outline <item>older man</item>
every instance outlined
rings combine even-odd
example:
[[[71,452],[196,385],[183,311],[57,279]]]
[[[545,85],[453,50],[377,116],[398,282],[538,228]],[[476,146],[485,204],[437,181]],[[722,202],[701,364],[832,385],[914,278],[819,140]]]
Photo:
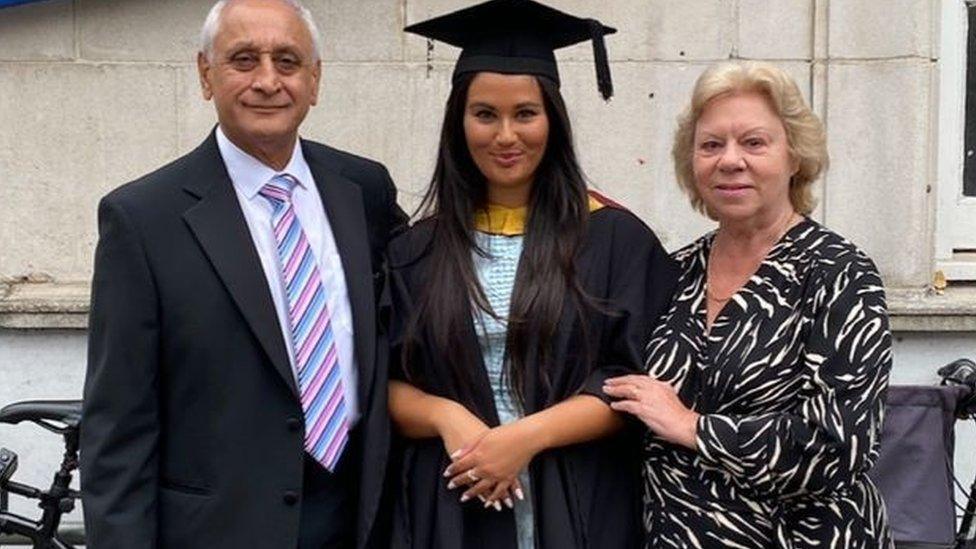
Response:
[[[89,548],[286,548],[361,547],[377,543],[377,516],[388,447],[385,354],[378,342],[376,300],[382,252],[391,234],[404,222],[389,175],[381,165],[298,137],[298,128],[317,98],[321,74],[318,33],[308,11],[293,0],[230,0],[216,3],[204,25],[198,68],[204,98],[215,103],[219,126],[197,149],[170,164],[105,196],[99,207],[100,238],[95,260],[82,446],[82,485]]]

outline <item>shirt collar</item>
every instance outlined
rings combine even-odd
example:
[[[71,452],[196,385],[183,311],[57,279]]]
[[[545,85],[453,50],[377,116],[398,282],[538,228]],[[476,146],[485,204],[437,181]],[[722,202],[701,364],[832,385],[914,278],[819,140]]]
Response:
[[[241,191],[249,200],[254,198],[263,186],[275,176],[286,172],[296,179],[300,187],[305,188],[314,182],[310,169],[303,155],[300,140],[296,140],[295,147],[289,162],[283,170],[276,171],[259,160],[241,149],[230,140],[218,125],[216,132],[216,137],[219,150],[233,185]]]

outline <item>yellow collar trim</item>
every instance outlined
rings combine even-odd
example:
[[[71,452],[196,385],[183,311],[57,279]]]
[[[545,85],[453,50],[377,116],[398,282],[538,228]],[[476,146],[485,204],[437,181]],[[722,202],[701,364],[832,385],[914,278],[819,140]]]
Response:
[[[475,212],[474,223],[475,230],[490,234],[506,236],[515,236],[524,234],[527,215],[527,207],[512,208],[496,204],[489,203],[486,209]],[[606,205],[591,194],[588,197],[588,206],[591,213],[604,207]]]

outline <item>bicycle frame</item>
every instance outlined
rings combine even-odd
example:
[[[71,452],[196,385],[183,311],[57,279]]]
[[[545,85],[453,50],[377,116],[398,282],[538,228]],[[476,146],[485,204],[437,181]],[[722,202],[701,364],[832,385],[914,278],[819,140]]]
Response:
[[[40,501],[39,505],[43,512],[41,519],[37,521],[6,511],[0,511],[0,533],[8,533],[25,537],[32,541],[34,549],[73,549],[73,547],[59,539],[57,531],[63,514],[71,510],[78,494],[69,487],[72,478],[71,471],[77,464],[77,448],[66,452],[60,470],[56,473],[50,489],[45,492],[23,484],[7,481],[1,487],[4,491]]]
[[[59,470],[55,474],[49,489],[44,490],[9,480],[14,470],[9,470],[0,480],[0,493],[4,494],[3,501],[4,505],[0,506],[0,534],[11,534],[29,539],[35,549],[75,549],[59,537],[58,530],[63,514],[72,511],[76,500],[80,498],[80,493],[70,488],[72,472],[78,468],[78,420],[67,420],[63,417],[45,417],[30,405],[51,403],[26,403],[27,407],[17,408],[13,405],[0,411],[5,422],[14,423],[27,419],[48,430],[63,435],[65,450]],[[38,521],[8,511],[5,505],[8,493],[40,501],[39,506],[42,510],[42,515]],[[16,455],[11,453],[13,460],[13,469],[16,469]],[[63,409],[56,413],[65,413]]]

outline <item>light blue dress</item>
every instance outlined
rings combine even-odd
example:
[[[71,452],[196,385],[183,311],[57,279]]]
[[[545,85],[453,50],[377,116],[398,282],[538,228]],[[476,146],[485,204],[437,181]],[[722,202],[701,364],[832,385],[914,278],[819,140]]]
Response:
[[[511,393],[503,376],[507,325],[504,319],[509,316],[511,296],[524,239],[523,235],[509,236],[489,234],[475,231],[475,238],[479,247],[489,253],[488,258],[473,253],[474,267],[491,309],[501,320],[497,319],[474,307],[474,323],[491,387],[497,413],[502,424],[513,422],[523,416],[517,400]],[[519,476],[525,497],[524,501],[515,501],[515,516],[519,549],[534,549],[534,526],[531,491],[528,472],[524,470]]]

